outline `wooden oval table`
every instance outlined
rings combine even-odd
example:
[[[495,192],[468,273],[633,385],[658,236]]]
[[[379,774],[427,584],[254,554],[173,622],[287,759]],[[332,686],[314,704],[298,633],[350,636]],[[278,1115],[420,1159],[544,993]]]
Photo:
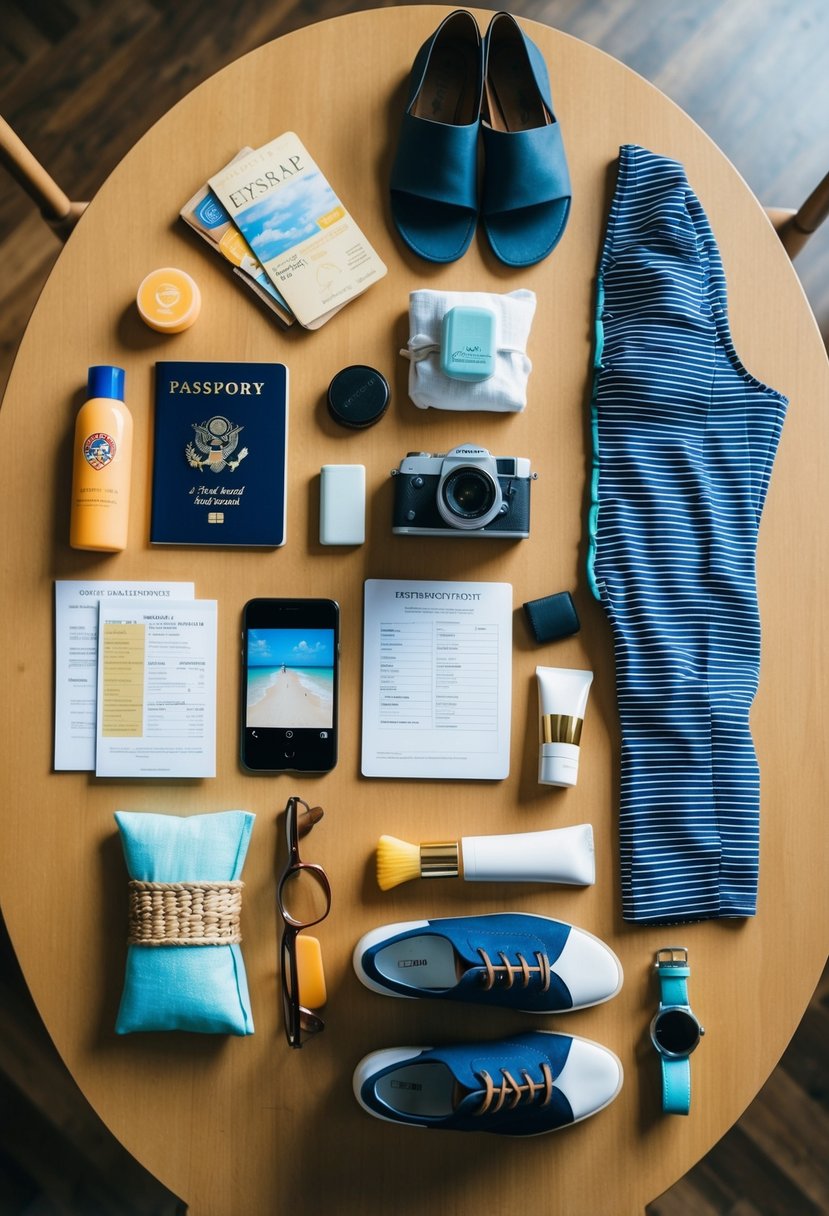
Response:
[[[0,893],[12,940],[46,1026],[83,1091],[115,1135],[199,1216],[290,1213],[535,1211],[617,1215],[638,1212],[693,1165],[737,1119],[773,1069],[808,1002],[826,955],[827,630],[829,516],[821,501],[829,457],[829,373],[821,341],[795,274],[755,199],[721,152],[675,105],[621,64],[574,38],[525,22],[549,63],[572,176],[574,204],[568,231],[552,258],[520,273],[494,262],[480,233],[462,261],[440,268],[409,256],[390,226],[386,186],[411,58],[448,9],[413,6],[354,14],[300,30],[248,54],[196,89],[151,129],[104,184],[62,253],[27,328],[3,406],[3,806]],[[792,400],[759,536],[759,587],[763,627],[762,685],[751,718],[762,771],[762,847],[759,915],[748,921],[641,928],[621,921],[616,833],[619,745],[609,627],[587,590],[584,570],[591,329],[595,273],[619,146],[630,141],[683,161],[725,257],[735,343],[750,370]],[[527,1141],[417,1132],[368,1118],[351,1096],[351,1070],[375,1047],[495,1038],[528,1025],[525,1015],[382,998],[357,983],[349,955],[362,932],[386,922],[507,909],[532,911],[574,922],[607,940],[624,962],[625,988],[611,1003],[542,1023],[604,1042],[623,1059],[626,1084],[610,1109],[560,1134]],[[194,579],[197,597],[219,600],[218,776],[204,781],[97,780],[89,773],[52,772],[54,579]],[[366,577],[498,580],[513,585],[514,625],[511,772],[501,783],[371,780],[360,777],[362,587]],[[245,871],[244,946],[257,1032],[246,1040],[173,1034],[114,1036],[125,959],[126,877],[112,814],[118,809],[190,814],[239,807],[258,816]],[[290,366],[289,535],[286,548],[267,552],[149,547],[153,364],[163,358],[285,361]],[[220,263],[176,218],[182,203],[243,145],[259,146],[287,129],[298,132],[389,267],[387,276],[318,332],[280,332]],[[248,597],[286,594],[334,597],[343,608],[339,766],[327,776],[245,775],[237,760],[240,613]],[[422,411],[408,401],[403,359],[410,289],[535,290],[528,408],[516,416]],[[531,537],[520,543],[391,537],[391,470],[408,450],[438,451],[472,440],[500,455],[529,456],[536,470]],[[584,822],[595,827],[598,881],[589,889],[418,881],[381,895],[372,876],[374,845],[383,831],[414,841],[559,827]],[[322,804],[327,814],[303,850],[331,875],[334,908],[320,930],[329,986],[326,1031],[298,1052],[287,1049],[281,1023],[275,883],[279,813],[292,792]],[[129,548],[115,557],[76,552],[68,547],[71,433],[90,363],[122,364],[136,429]],[[692,952],[691,995],[708,1033],[692,1061],[693,1105],[688,1119],[660,1114],[658,1063],[647,1039],[656,1000],[653,951],[677,938]],[[538,663],[594,669],[578,786],[567,792],[538,786],[534,668]],[[367,540],[356,549],[323,549],[318,543],[318,473],[323,462],[367,467]],[[205,303],[198,324],[179,337],[155,335],[140,324],[131,301],[146,272],[171,263],[192,272]],[[327,416],[324,391],[336,370],[355,361],[380,368],[392,383],[393,403],[382,423],[364,433],[342,430]],[[580,634],[536,648],[520,619],[522,601],[572,588],[582,623]]]

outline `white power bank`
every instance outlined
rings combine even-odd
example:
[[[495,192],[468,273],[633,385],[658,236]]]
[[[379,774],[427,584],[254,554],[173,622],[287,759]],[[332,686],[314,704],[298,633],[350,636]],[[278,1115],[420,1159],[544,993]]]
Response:
[[[325,545],[359,545],[365,542],[365,467],[361,465],[326,465],[321,467],[320,488],[320,544]]]

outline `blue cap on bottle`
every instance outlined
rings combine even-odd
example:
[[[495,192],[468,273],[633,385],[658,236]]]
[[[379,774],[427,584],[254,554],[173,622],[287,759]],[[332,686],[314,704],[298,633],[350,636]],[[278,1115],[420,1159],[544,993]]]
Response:
[[[99,398],[106,398],[124,401],[124,391],[125,373],[122,368],[110,365],[99,365],[88,368],[88,399]]]

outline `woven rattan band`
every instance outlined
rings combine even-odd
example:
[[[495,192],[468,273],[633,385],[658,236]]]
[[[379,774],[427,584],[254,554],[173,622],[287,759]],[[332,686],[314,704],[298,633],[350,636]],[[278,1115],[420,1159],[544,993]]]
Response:
[[[163,883],[132,880],[129,884],[130,901],[128,943],[146,946],[176,945],[189,946],[227,945],[240,942],[241,891],[244,885],[241,881],[218,882]]]

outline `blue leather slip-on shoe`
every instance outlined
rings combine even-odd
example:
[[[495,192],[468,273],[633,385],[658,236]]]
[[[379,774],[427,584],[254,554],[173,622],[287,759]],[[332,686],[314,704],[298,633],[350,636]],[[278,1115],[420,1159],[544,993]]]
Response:
[[[521,913],[502,913],[487,915],[427,920],[386,925],[366,933],[353,951],[353,966],[362,983],[377,993],[409,998],[424,997],[509,1008],[529,1013],[545,1014],[587,1007],[609,1000],[620,990],[623,980],[622,966],[613,951],[591,933],[551,918]]]
[[[434,1048],[391,1048],[368,1053],[356,1067],[352,1085],[359,1104],[376,1118],[412,1126],[522,1136],[541,1135],[581,1121],[612,1103],[624,1083],[621,1063],[612,1051],[590,1040],[558,1033],[533,1031],[499,1041]]]
[[[491,20],[484,44],[485,79],[482,122],[485,163],[481,219],[493,252],[505,264],[517,267],[535,264],[550,254],[560,240],[569,217],[571,202],[571,184],[560,128],[553,111],[549,77],[542,54],[509,13],[499,12]]]
[[[475,230],[477,215],[477,151],[483,81],[483,59],[480,33],[474,17],[466,10],[457,10],[446,17],[416,55],[410,78],[410,91],[391,175],[391,213],[397,230],[410,249],[428,261],[443,263],[456,260],[467,250]]]

